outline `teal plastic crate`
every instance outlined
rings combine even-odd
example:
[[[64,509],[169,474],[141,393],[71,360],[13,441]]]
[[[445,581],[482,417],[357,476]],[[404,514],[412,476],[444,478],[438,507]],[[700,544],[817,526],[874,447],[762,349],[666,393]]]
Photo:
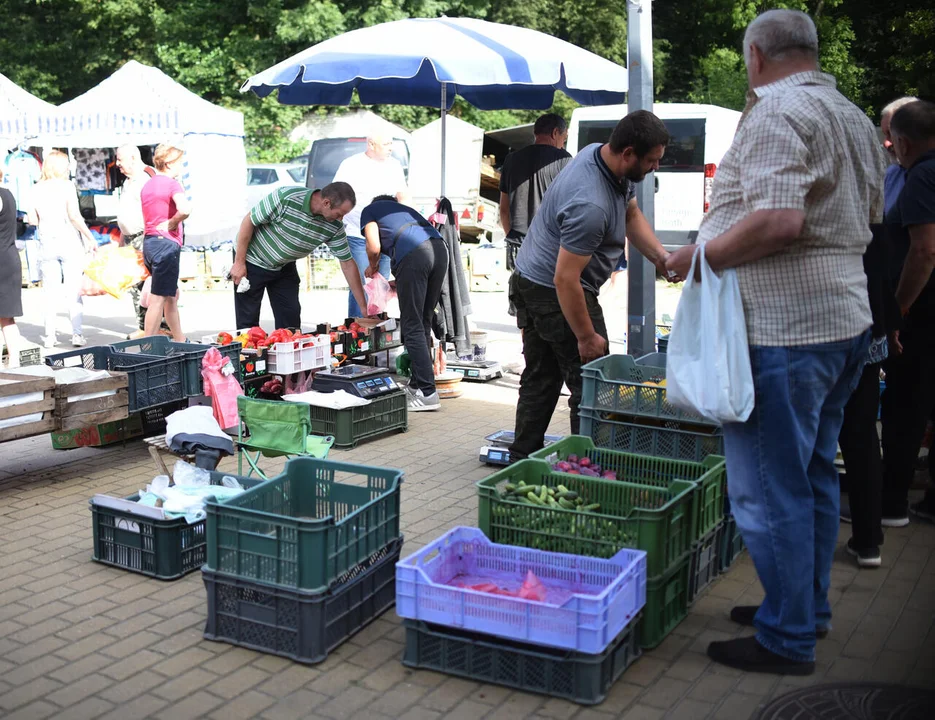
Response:
[[[372,400],[368,405],[339,409],[310,406],[312,429],[314,434],[335,436],[334,448],[351,448],[356,446],[359,441],[394,431],[408,431],[408,397],[405,391],[401,390]]]
[[[405,619],[406,644],[402,663],[408,667],[431,670],[484,683],[494,683],[524,692],[544,694],[585,705],[594,705],[603,702],[609,690],[630,665],[640,657],[639,623],[629,624],[606,650],[598,654],[588,654],[538,646]]]
[[[647,588],[646,603],[640,627],[640,640],[643,649],[652,649],[659,645],[665,638],[688,615],[688,599],[690,583],[691,561],[691,554],[686,554],[681,561],[662,575],[647,579]]]
[[[723,456],[709,455],[699,462],[660,458],[639,454],[632,454],[596,447],[592,438],[572,435],[534,453],[530,457],[542,459],[550,463],[566,459],[571,455],[588,458],[606,469],[614,470],[620,478],[628,482],[656,487],[666,487],[674,479],[689,480],[696,484],[693,500],[692,511],[694,520],[692,542],[697,541],[715,529],[722,520],[726,493],[726,464]]]
[[[697,431],[685,430],[650,423],[646,418],[643,422],[614,420],[607,418],[612,414],[579,408],[580,434],[591,438],[597,447],[631,453],[699,462],[709,455],[724,455],[724,441],[721,429],[713,427]]]
[[[400,489],[403,471],[298,456],[287,461],[283,473],[236,497],[223,502],[207,502],[207,568],[220,573],[271,585],[320,593],[400,536]]]
[[[552,471],[544,460],[526,459],[513,464],[478,483],[479,527],[492,542],[555,552],[606,558],[612,557],[623,548],[644,550],[647,554],[647,576],[654,576],[665,571],[689,552],[694,541],[692,507],[695,482],[674,479],[665,486],[642,485]],[[561,484],[590,503],[598,503],[601,509],[593,512],[530,504],[508,494],[506,484],[518,485],[521,481],[531,486],[546,484],[553,487]],[[638,458],[659,473],[664,472],[665,464],[675,462],[651,458]]]
[[[656,384],[666,378],[666,353],[654,353],[639,359],[626,355],[609,355],[590,362],[582,367],[582,379],[583,383],[581,408],[615,415],[609,419],[624,420],[635,415],[669,421],[677,421],[685,426],[715,427],[717,424],[695,413],[678,408],[668,402],[666,387]]]
[[[152,336],[114,343],[110,346],[121,355],[133,355],[140,354],[159,357],[180,357],[182,361],[183,392],[189,397],[204,394],[202,372],[202,360],[210,347],[216,347],[223,357],[230,359],[236,375],[239,379],[241,370],[240,356],[241,348],[240,343],[232,343],[228,345],[173,342],[165,336]]]
[[[164,520],[149,518],[126,511],[89,503],[92,516],[93,538],[94,543],[92,559],[98,562],[163,580],[174,580],[200,568],[206,561],[206,519],[189,524],[183,517]],[[220,485],[223,477],[233,475],[245,489],[253,487],[262,482],[257,478],[248,478],[220,472],[211,472],[211,484]],[[135,494],[124,499],[135,503],[140,497]]]

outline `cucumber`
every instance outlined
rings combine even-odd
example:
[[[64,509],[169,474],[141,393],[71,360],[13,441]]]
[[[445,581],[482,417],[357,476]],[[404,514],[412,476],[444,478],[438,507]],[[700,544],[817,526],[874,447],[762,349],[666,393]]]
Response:
[[[578,493],[571,491],[566,491],[559,492],[558,496],[560,499],[564,499],[569,501],[573,501],[579,498]]]
[[[539,506],[543,506],[544,502],[534,493],[530,491],[526,496],[530,503]]]
[[[504,490],[509,493],[514,492],[517,488],[517,486],[511,483],[507,483],[504,487]]]
[[[573,510],[577,507],[572,501],[564,497],[560,497],[558,501],[559,505],[564,509],[569,510]]]
[[[600,509],[600,503],[594,503],[589,505],[585,505],[580,508],[582,512],[598,512]]]

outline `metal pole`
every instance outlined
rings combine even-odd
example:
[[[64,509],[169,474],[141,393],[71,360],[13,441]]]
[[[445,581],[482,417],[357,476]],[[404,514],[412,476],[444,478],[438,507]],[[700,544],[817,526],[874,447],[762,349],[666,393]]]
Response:
[[[628,74],[629,78],[628,111],[653,110],[652,0],[628,0]],[[628,323],[627,346],[629,354],[639,356],[655,352],[655,266],[649,262],[631,245],[628,268]],[[654,230],[654,205],[655,177],[651,174],[635,187],[638,205],[650,225]]]
[[[445,197],[446,191],[446,127],[447,105],[447,83],[443,82],[441,84],[441,197]]]

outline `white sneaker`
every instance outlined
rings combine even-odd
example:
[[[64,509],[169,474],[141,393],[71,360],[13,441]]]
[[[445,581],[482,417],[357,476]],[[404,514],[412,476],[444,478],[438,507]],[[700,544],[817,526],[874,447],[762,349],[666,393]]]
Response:
[[[80,334],[74,334],[72,337],[72,343],[73,347],[83,347],[87,345],[86,339]]]
[[[51,349],[57,346],[58,342],[55,335],[47,335],[41,337],[45,349]]]
[[[408,403],[408,408],[410,412],[432,411],[440,409],[441,405],[439,396],[437,391],[426,397],[420,389],[414,393],[410,393],[410,397]]]

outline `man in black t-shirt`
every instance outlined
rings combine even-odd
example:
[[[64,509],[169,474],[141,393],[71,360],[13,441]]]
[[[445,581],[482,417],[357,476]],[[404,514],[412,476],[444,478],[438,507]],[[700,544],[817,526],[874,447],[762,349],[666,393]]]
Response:
[[[507,270],[512,271],[517,252],[550,184],[571,159],[571,155],[564,149],[568,134],[566,122],[558,114],[550,113],[539,117],[534,126],[535,143],[510,154],[506,159],[501,169],[500,186],[500,221],[507,238]]]
[[[882,524],[893,528],[908,524],[908,492],[912,482],[917,454],[931,409],[935,403],[935,213],[935,103],[917,101],[904,106],[892,116],[890,130],[898,160],[907,171],[905,185],[895,205],[886,215],[885,222],[891,256],[890,269],[901,321],[900,326],[891,336],[890,355],[885,364],[886,386],[882,401],[882,442],[884,461]],[[925,499],[911,507],[916,516],[935,522],[935,494],[930,490]]]

